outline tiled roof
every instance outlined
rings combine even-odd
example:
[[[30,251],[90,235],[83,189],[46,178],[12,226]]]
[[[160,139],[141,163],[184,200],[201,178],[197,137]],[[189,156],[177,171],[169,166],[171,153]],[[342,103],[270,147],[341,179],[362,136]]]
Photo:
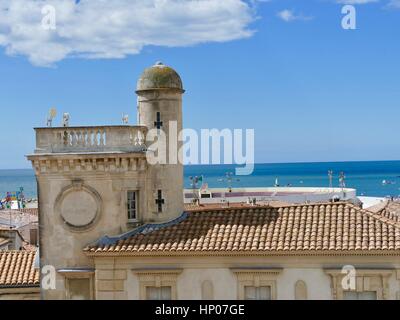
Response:
[[[24,242],[23,245],[23,250],[26,251],[35,251],[39,248],[38,247],[27,242]]]
[[[0,227],[5,228],[9,228],[10,226],[13,228],[17,228],[17,229],[28,225],[32,223],[37,223],[38,221],[38,216],[34,214],[28,213],[30,212],[25,213],[18,210],[0,210]]]
[[[39,270],[34,268],[35,251],[0,251],[0,288],[9,287],[26,287],[39,286]]]
[[[395,222],[399,224],[400,226],[400,202],[395,202],[389,201],[383,209],[377,212],[381,217],[382,215],[382,217]]]
[[[189,254],[193,253],[216,254],[227,254],[236,252],[269,254],[278,253],[302,253],[348,251],[378,251],[399,250],[400,255],[400,227],[393,223],[388,222],[376,215],[348,203],[331,203],[325,204],[296,205],[280,207],[254,207],[227,209],[202,210],[185,213],[187,216],[176,223],[162,228],[153,227],[154,231],[140,232],[133,233],[130,237],[115,238],[109,243],[99,243],[92,245],[84,250],[89,254]]]
[[[22,208],[24,209],[19,209],[13,210],[13,211],[29,214],[33,215],[38,216],[38,208]]]

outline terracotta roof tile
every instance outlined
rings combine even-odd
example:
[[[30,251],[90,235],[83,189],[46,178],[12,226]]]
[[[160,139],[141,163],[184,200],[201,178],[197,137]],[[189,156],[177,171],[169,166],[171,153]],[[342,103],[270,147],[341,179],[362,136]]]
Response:
[[[113,238],[109,243],[98,243],[87,247],[85,251],[98,254],[107,253],[127,253],[131,254],[158,253],[204,252],[212,254],[218,252],[293,252],[375,250],[400,250],[400,227],[384,218],[348,203],[330,203],[328,204],[310,204],[279,207],[255,207],[219,209],[193,211],[186,213],[184,217],[166,226],[151,225],[152,231],[148,232],[134,231],[127,236]]]
[[[384,207],[376,213],[380,215],[382,217],[392,221],[399,224],[400,226],[400,202],[394,201],[388,201]]]
[[[34,251],[0,251],[0,287],[24,287],[39,286],[39,270],[34,268],[34,263],[36,252]]]

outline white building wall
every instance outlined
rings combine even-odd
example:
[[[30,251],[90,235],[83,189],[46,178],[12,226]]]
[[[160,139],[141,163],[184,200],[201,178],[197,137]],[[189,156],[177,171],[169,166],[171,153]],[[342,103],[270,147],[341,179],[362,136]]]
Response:
[[[236,276],[229,268],[212,268],[208,269],[184,269],[177,279],[177,296],[178,300],[202,300],[202,283],[207,280],[212,282],[213,286],[213,294],[215,300],[236,300],[238,296],[238,281]],[[284,269],[281,274],[277,277],[277,296],[278,300],[291,300],[295,299],[295,284],[298,280],[302,280],[307,284],[308,299],[313,300],[328,300],[332,299],[329,276],[325,274],[322,269],[308,269],[304,268],[300,269],[291,268],[289,269]],[[128,272],[126,287],[128,294],[128,299],[139,299],[139,281],[137,276],[132,272]]]
[[[127,299],[130,300],[139,300],[139,280],[137,275],[133,274],[133,272],[129,270],[127,270],[127,277],[125,286],[127,294]]]
[[[307,295],[309,300],[331,300],[332,298],[330,283],[330,277],[324,273],[323,269],[313,268],[287,268],[289,269],[284,269],[277,279],[277,300],[295,300],[295,283],[300,280],[304,281],[307,287]]]
[[[392,276],[388,279],[389,291],[389,295],[388,299],[391,300],[400,300],[400,271],[396,271],[398,272],[398,274],[397,276],[395,271]]]
[[[247,202],[249,197],[250,199],[256,198],[258,202],[271,201],[283,201],[291,203],[320,202],[326,202],[331,201],[333,198],[337,198],[341,200],[356,200],[357,196],[357,191],[354,189],[347,188],[343,190],[339,188],[325,188],[303,187],[269,187],[265,188],[234,188],[232,192],[248,193],[248,196],[240,196],[234,197],[230,196],[226,188],[212,188],[208,189],[208,193],[221,193],[227,195],[226,197],[210,198],[201,198],[201,204],[211,204],[220,203],[224,200],[232,203]],[[192,196],[194,190],[188,189],[184,189],[184,201],[187,205],[194,199],[185,197],[188,195]],[[251,193],[263,192],[272,194],[269,196],[260,196],[262,195],[252,196]]]
[[[177,300],[202,300],[202,283],[207,280],[212,282],[213,288],[213,295],[215,300],[237,300],[238,296],[238,281],[236,275],[228,268],[192,268],[188,269],[184,269],[177,279]],[[307,287],[307,300],[332,300],[331,277],[326,274],[322,268],[293,268],[289,267],[283,269],[281,273],[276,277],[277,295],[278,300],[295,300],[295,285],[298,280],[304,281]],[[127,298],[133,300],[139,299],[139,281],[137,276],[132,272],[128,272],[128,276],[126,282]],[[400,298],[400,280],[397,280],[395,271],[388,281],[389,289],[389,300],[395,300]]]
[[[214,300],[237,300],[237,278],[229,269],[221,268],[214,268],[212,269],[186,269],[179,275],[177,283],[177,294],[179,300],[202,300],[202,283],[207,280],[212,282],[213,286]]]

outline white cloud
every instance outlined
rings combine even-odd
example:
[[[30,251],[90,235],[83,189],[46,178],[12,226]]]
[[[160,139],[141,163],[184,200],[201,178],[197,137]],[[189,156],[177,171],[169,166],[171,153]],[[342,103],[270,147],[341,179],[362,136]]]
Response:
[[[286,9],[277,13],[277,16],[283,20],[287,22],[289,22],[297,20],[301,20],[303,21],[310,20],[313,18],[310,16],[305,16],[302,14],[297,14],[292,10]]]
[[[69,57],[98,58],[122,58],[128,55],[140,53],[144,46],[151,45],[172,47],[189,46],[207,42],[224,42],[249,37],[254,33],[249,26],[255,19],[252,1],[237,0],[81,0],[0,0],[0,46],[4,47],[8,55],[25,55],[33,65],[48,66]],[[46,30],[42,25],[43,15],[41,11],[45,5],[53,5],[56,10],[56,30]]]

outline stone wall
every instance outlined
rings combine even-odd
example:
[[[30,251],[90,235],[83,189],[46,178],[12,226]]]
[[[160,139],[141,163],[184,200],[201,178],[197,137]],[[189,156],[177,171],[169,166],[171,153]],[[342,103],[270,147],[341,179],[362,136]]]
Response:
[[[0,300],[39,300],[40,298],[40,291],[39,287],[34,287],[36,288],[0,288]]]
[[[395,300],[400,298],[400,263],[394,264],[392,256],[328,256],[324,257],[304,256],[281,257],[277,256],[265,257],[146,257],[96,258],[96,294],[99,299],[122,299],[137,300],[142,299],[141,289],[143,278],[140,274],[146,273],[146,282],[162,283],[165,272],[174,273],[176,276],[167,280],[176,287],[176,299],[183,300],[200,300],[211,295],[213,299],[228,300],[240,299],[238,269],[249,275],[253,274],[259,274],[253,278],[257,279],[262,273],[262,280],[275,282],[276,287],[275,298],[279,300],[291,300],[305,298],[312,300],[328,300],[335,299],[332,279],[328,272],[328,268],[336,268],[340,274],[342,266],[349,265],[354,265],[361,275],[366,270],[373,270],[377,272],[390,273],[386,287],[382,284],[382,290],[386,292],[385,299]],[[302,293],[296,298],[296,287],[300,281],[302,285]]]
[[[97,263],[96,262],[95,282],[96,293],[95,294],[95,298],[99,300],[126,300],[128,296],[127,293],[126,281],[127,279],[128,270],[124,269],[116,269],[114,259],[107,259]]]
[[[146,203],[146,176],[147,172],[145,166],[135,165],[135,167],[125,168],[121,165],[121,157],[109,155],[102,158],[97,157],[97,167],[92,170],[84,170],[77,159],[72,160],[76,164],[72,167],[64,168],[64,164],[68,164],[74,156],[70,155],[53,159],[39,164],[39,172],[37,176],[39,194],[40,244],[41,266],[50,265],[57,269],[91,267],[93,263],[83,254],[83,248],[90,243],[106,235],[116,235],[127,231],[130,227],[128,220],[125,195],[128,189],[140,189],[139,213],[147,212]],[[56,290],[45,290],[44,299],[66,299],[64,275],[57,274],[57,285]],[[125,157],[138,163],[138,155],[132,154]],[[47,165],[47,169],[42,169],[41,165]],[[61,160],[61,169],[57,164]]]

